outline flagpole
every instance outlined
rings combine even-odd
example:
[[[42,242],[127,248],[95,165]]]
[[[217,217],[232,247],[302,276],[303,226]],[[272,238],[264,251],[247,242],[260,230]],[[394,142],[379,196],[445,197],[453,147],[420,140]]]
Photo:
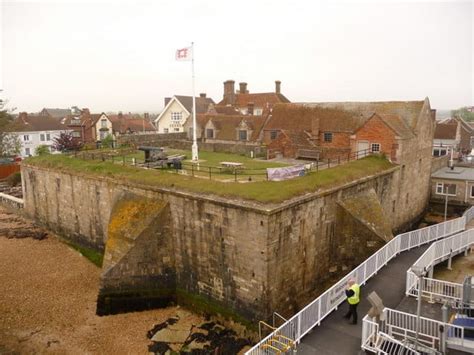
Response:
[[[191,43],[192,67],[192,90],[193,112],[193,133],[192,154],[192,160],[196,162],[198,161],[198,149],[196,133],[196,110],[195,89],[195,83],[194,62],[194,42]]]

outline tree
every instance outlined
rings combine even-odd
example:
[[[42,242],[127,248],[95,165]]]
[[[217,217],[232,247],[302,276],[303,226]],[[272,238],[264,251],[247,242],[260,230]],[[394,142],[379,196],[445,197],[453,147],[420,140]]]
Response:
[[[5,107],[7,102],[1,99],[0,100],[0,130],[13,121],[13,117]]]
[[[35,150],[35,154],[40,156],[45,155],[46,155],[50,154],[50,150],[49,146],[45,145],[38,145]]]
[[[113,148],[113,146],[114,140],[112,135],[110,134],[109,134],[104,138],[102,139],[101,143],[101,147],[104,148]]]
[[[452,110],[451,112],[451,116],[454,117],[459,117],[466,121],[471,122],[469,121],[474,121],[474,112],[470,112],[467,107],[463,107],[456,110]]]
[[[53,148],[58,151],[62,152],[69,151],[78,150],[81,148],[82,144],[79,142],[73,139],[72,134],[71,132],[61,132],[59,136],[54,139]]]
[[[15,134],[10,133],[6,132],[0,132],[0,156],[12,156],[19,155],[21,150],[21,143],[19,137]]]

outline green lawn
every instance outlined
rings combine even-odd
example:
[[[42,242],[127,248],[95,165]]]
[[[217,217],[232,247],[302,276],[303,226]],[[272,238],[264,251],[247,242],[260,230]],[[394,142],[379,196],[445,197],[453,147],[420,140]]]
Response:
[[[224,182],[207,179],[203,177],[198,178],[174,173],[168,170],[143,169],[127,165],[115,164],[109,161],[104,162],[97,160],[85,160],[63,155],[48,155],[29,158],[24,161],[28,164],[87,174],[107,176],[119,180],[123,180],[153,186],[180,189],[193,192],[218,195],[233,198],[239,198],[264,202],[280,202],[295,196],[343,184],[353,180],[377,173],[395,167],[389,161],[380,156],[372,156],[318,172],[313,172],[303,177],[279,182],[259,181],[250,183]],[[211,154],[219,154],[215,159],[222,161],[220,153]],[[231,155],[234,160],[239,158],[235,155]],[[250,158],[240,157],[244,160]]]

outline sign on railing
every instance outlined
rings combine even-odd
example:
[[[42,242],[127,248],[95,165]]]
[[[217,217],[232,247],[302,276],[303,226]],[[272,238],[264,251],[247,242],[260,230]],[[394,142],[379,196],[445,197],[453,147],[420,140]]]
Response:
[[[466,223],[468,213],[470,219],[474,215],[474,211],[472,207],[464,216],[438,224],[398,235],[362,263],[338,282],[306,306],[277,329],[262,340],[246,353],[246,355],[267,354],[264,349],[265,345],[271,345],[275,338],[281,335],[291,338],[297,343],[313,328],[321,323],[324,318],[346,300],[344,290],[349,279],[353,277],[360,286],[364,284],[394,257],[401,252],[445,237],[464,230]]]

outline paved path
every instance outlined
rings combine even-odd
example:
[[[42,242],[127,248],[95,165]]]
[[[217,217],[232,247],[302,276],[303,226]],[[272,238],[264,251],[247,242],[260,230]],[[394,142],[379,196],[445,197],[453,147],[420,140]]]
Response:
[[[342,317],[347,311],[347,305],[343,304],[338,310],[330,314],[321,324],[321,326],[316,326],[311,333],[306,336],[298,347],[298,355],[343,355],[358,354],[361,350],[362,319],[371,307],[365,297],[371,292],[375,290],[382,299],[385,306],[396,309],[405,296],[406,271],[423,253],[430,245],[426,245],[403,253],[393,259],[383,268],[379,272],[376,276],[368,281],[366,285],[361,288],[361,302],[358,308],[359,321],[357,325],[350,324]]]

